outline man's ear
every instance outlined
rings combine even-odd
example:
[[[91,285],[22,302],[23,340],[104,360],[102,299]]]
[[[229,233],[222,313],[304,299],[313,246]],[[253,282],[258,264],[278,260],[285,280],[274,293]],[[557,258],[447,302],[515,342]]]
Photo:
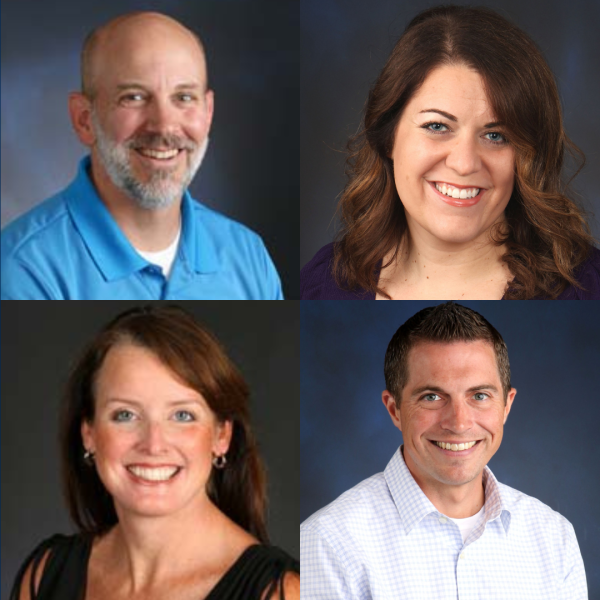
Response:
[[[210,132],[210,130],[214,113],[214,90],[207,90],[205,94],[206,115],[207,123],[207,136]]]
[[[505,405],[504,412],[504,419],[503,424],[505,424],[512,406],[515,397],[517,392],[516,388],[511,388],[509,392],[508,393]]]
[[[85,145],[90,147],[95,143],[96,139],[92,125],[92,105],[90,99],[80,92],[73,92],[69,94],[68,103],[69,113],[73,127],[80,141]]]
[[[396,404],[396,400],[387,389],[382,392],[382,401],[391,417],[393,423],[401,432],[402,430],[400,411],[399,407]]]

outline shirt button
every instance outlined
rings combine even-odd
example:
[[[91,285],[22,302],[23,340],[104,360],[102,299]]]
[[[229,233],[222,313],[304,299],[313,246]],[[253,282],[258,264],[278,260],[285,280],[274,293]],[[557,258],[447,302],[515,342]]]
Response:
[[[439,518],[439,522],[442,524],[445,524],[447,522],[447,518],[442,516],[442,517]]]
[[[461,559],[465,558],[465,554],[464,552],[460,554],[459,558]]]

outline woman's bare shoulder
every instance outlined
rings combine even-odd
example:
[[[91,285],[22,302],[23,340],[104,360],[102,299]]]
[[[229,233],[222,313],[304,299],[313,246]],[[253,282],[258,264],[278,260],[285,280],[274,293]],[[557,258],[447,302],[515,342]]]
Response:
[[[33,577],[33,586],[34,594],[37,595],[45,566],[51,551],[49,547],[43,553],[40,559],[32,559],[28,564],[21,581],[20,590],[18,600],[34,600],[35,596],[31,597],[31,583]]]
[[[294,572],[289,572],[285,574],[283,582],[283,595],[280,594],[279,588],[272,594],[268,598],[268,600],[299,600],[300,596],[300,576]],[[267,600],[266,596],[267,592],[266,591],[262,600]]]

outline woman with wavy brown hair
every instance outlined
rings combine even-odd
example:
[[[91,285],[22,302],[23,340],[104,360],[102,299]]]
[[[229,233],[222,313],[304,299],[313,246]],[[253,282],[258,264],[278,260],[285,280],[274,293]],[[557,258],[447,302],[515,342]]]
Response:
[[[560,176],[566,152],[581,154],[564,133],[559,95],[553,75],[538,48],[523,31],[490,9],[441,5],[418,14],[407,27],[370,92],[366,106],[363,130],[351,141],[347,185],[339,204],[342,227],[337,242],[323,247],[301,271],[301,299],[600,299],[600,252],[595,247],[582,210],[568,194]]]
[[[229,600],[299,599],[299,563],[282,550],[270,545],[265,521],[266,501],[265,473],[250,426],[247,385],[216,339],[179,307],[148,307],[129,310],[112,321],[90,343],[70,374],[62,415],[61,442],[64,489],[71,517],[80,532],[74,536],[55,535],[41,543],[27,559],[16,577],[10,600],[188,599]]]

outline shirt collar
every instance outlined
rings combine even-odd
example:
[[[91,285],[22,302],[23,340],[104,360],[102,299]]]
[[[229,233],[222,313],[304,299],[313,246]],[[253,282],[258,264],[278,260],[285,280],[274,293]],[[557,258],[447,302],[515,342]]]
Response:
[[[65,191],[67,205],[75,225],[82,237],[94,261],[106,280],[111,281],[126,277],[146,267],[149,263],[135,250],[114,219],[99,196],[90,178],[91,159],[87,155],[80,162],[76,178]],[[203,224],[195,222],[193,205],[194,201],[186,189],[182,201],[182,242],[184,254],[194,270],[198,272],[212,272],[217,270],[218,261],[213,247],[203,241],[211,238],[203,232]]]
[[[400,447],[388,464],[384,472],[385,479],[401,519],[407,535],[425,517],[430,514],[439,512],[420,488],[406,464]],[[510,513],[507,507],[507,502],[497,481],[490,469],[486,465],[483,472],[483,481],[485,493],[485,522],[496,519],[499,515],[506,533],[510,524]]]

